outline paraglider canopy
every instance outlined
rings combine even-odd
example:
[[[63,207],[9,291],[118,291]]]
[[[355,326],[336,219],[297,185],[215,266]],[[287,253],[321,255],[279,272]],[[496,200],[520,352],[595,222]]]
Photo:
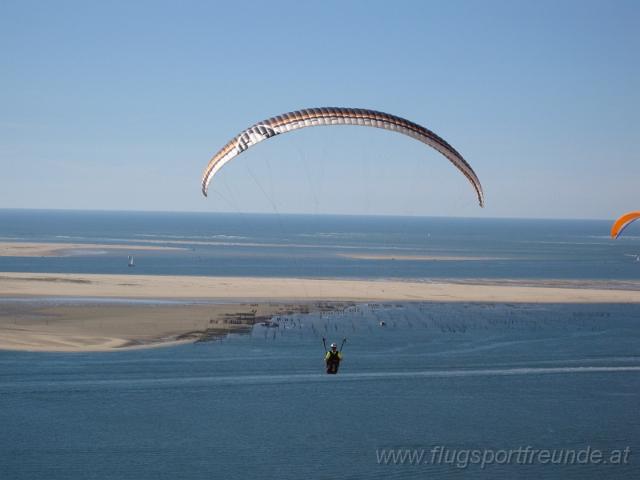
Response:
[[[207,197],[208,187],[215,174],[229,161],[257,143],[277,135],[302,128],[316,126],[349,125],[356,125],[379,128],[397,132],[411,137],[435,149],[448,159],[469,181],[475,190],[480,206],[484,204],[483,190],[479,180],[472,168],[457,150],[436,134],[422,126],[397,116],[372,110],[349,108],[324,107],[306,109],[282,114],[257,123],[238,134],[214,155],[205,169],[202,178],[202,194]]]
[[[616,220],[612,226],[611,231],[611,238],[617,239],[628,226],[640,217],[640,211],[633,211],[625,214],[621,216]]]

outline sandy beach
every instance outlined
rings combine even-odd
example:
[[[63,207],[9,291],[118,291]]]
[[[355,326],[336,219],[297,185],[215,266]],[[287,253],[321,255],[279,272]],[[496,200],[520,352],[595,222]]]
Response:
[[[0,349],[52,351],[93,351],[154,346],[196,341],[205,338],[212,338],[230,331],[245,330],[256,322],[267,321],[274,315],[285,312],[305,312],[323,309],[341,309],[345,304],[386,301],[419,302],[563,303],[640,303],[640,285],[630,281],[616,286],[606,282],[520,282],[516,281],[467,283],[453,283],[418,281],[227,277],[157,276],[127,275],[0,273]]]

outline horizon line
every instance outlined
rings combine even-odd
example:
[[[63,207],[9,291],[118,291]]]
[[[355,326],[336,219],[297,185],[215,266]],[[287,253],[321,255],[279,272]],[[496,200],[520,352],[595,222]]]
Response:
[[[483,217],[431,215],[393,214],[357,213],[334,213],[302,212],[262,212],[214,211],[174,210],[140,210],[104,209],[94,208],[90,209],[74,208],[42,208],[20,207],[0,207],[0,211],[22,211],[45,212],[82,212],[121,213],[143,213],[198,214],[223,215],[301,216],[336,217],[409,218],[424,218],[482,220],[534,220],[557,221],[612,221],[616,218],[570,217],[517,217],[509,216]]]

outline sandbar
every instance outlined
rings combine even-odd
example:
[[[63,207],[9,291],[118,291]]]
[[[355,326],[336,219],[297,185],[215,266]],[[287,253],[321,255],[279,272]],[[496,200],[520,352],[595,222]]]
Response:
[[[184,248],[176,247],[135,245],[113,244],[71,243],[45,243],[13,242],[0,242],[0,257],[50,257],[72,255],[94,254],[97,251],[124,250],[129,251],[155,251],[178,250],[184,250]]]
[[[640,282],[572,281],[460,280],[456,281],[312,279],[304,278],[216,277],[80,274],[22,273],[2,272],[0,276],[0,349],[47,351],[91,351],[149,347],[210,339],[229,332],[248,329],[257,322],[268,322],[272,316],[287,312],[306,312],[339,308],[356,303],[389,301],[408,302],[548,303],[640,304]]]
[[[640,288],[632,289],[630,285],[640,286],[638,282],[628,282],[625,288],[611,288],[608,281],[566,281],[560,286],[539,281],[535,284],[513,281],[507,284],[471,283],[388,279],[382,280],[321,279],[262,277],[224,277],[136,275],[25,273],[0,272],[0,297],[27,296],[53,296],[111,298],[199,299],[229,301],[289,301],[293,302],[334,301],[422,301],[544,303],[640,303]]]
[[[401,254],[346,254],[342,253],[337,255],[344,258],[363,260],[372,260],[387,261],[391,260],[400,261],[487,261],[504,260],[507,258],[497,257],[467,256],[435,255]]]

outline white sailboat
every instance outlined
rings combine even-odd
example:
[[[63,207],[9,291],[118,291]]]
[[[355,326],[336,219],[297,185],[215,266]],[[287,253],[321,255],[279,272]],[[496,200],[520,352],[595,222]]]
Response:
[[[135,265],[134,261],[134,257],[131,255],[129,255],[128,258],[128,267],[134,267]]]

